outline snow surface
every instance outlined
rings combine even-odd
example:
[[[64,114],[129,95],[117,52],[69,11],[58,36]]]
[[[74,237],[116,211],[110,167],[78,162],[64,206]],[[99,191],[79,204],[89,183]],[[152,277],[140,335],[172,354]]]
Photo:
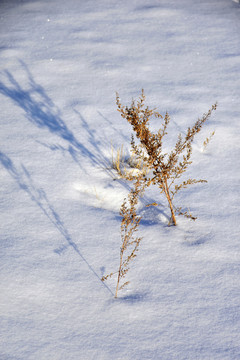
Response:
[[[229,0],[139,0],[123,1],[2,0],[0,4],[0,102],[1,106],[0,179],[1,240],[0,347],[0,360],[106,360],[151,359],[229,360],[240,359],[240,292],[239,185],[240,61],[240,6]],[[147,103],[164,113],[167,109],[172,119],[166,148],[170,148],[179,132],[183,132],[217,100],[220,106],[194,142],[194,162],[189,173],[192,177],[208,179],[208,184],[197,185],[179,194],[178,201],[199,217],[195,223],[180,218],[178,227],[167,227],[169,208],[155,189],[146,193],[138,211],[143,217],[139,232],[143,237],[137,258],[132,262],[128,277],[130,285],[120,292],[118,299],[114,299],[115,277],[103,284],[99,279],[119,266],[120,224],[119,208],[129,189],[129,184],[115,179],[117,175],[111,168],[111,144],[129,149],[130,129],[116,110],[115,91],[119,92],[123,105],[138,97],[143,87],[147,98]],[[202,142],[214,129],[216,133],[206,151],[202,151]],[[146,204],[153,201],[162,202],[160,208],[145,208]]]

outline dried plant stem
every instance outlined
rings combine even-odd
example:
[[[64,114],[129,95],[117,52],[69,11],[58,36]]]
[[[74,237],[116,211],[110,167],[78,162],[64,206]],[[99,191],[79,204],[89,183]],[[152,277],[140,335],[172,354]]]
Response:
[[[169,191],[168,182],[167,184],[167,179],[164,179],[163,189],[169,204],[170,209],[171,213],[171,218],[174,226],[178,225],[177,224],[174,210],[172,203],[172,202]]]
[[[120,287],[121,280],[126,276],[129,269],[129,265],[130,261],[134,259],[138,250],[139,245],[142,238],[134,235],[138,230],[139,222],[140,224],[141,217],[137,215],[136,208],[140,197],[143,193],[145,188],[145,184],[141,175],[135,179],[133,186],[127,198],[125,198],[122,205],[120,209],[120,214],[122,218],[121,225],[121,238],[120,259],[118,271],[114,272],[102,277],[102,282],[116,274],[117,274],[117,281],[115,293],[115,299],[118,295],[118,291],[127,285],[129,281],[124,282]]]
[[[124,251],[122,246],[120,254],[120,261],[118,273],[117,283],[115,293],[115,298],[117,298],[119,286],[120,281],[121,277],[121,272],[123,261],[123,255]]]

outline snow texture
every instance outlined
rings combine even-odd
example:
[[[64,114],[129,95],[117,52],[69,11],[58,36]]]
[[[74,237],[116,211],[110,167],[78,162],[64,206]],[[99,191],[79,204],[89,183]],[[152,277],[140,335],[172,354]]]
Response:
[[[240,360],[240,289],[239,187],[240,61],[240,6],[229,0],[139,0],[125,1],[2,0],[0,4],[0,102],[1,106],[0,179],[0,209],[1,213],[0,250],[0,360],[137,360],[191,360]],[[178,227],[168,227],[169,208],[155,189],[146,193],[138,208],[142,218],[139,235],[143,237],[137,258],[132,262],[128,277],[130,284],[114,299],[115,277],[103,284],[100,277],[117,269],[119,261],[120,237],[120,206],[129,189],[129,184],[119,179],[111,166],[111,143],[116,150],[123,145],[128,151],[131,129],[116,110],[115,91],[119,92],[123,104],[128,104],[140,94],[143,87],[150,107],[157,107],[161,113],[169,112],[171,120],[166,148],[171,147],[178,133],[182,133],[218,100],[219,107],[193,143],[194,161],[189,171],[191,177],[208,179],[207,184],[193,186],[179,194],[178,201],[199,216],[195,223],[178,217]],[[206,150],[202,152],[202,142],[215,129],[215,134]],[[145,208],[146,204],[155,201],[162,203],[158,208]]]

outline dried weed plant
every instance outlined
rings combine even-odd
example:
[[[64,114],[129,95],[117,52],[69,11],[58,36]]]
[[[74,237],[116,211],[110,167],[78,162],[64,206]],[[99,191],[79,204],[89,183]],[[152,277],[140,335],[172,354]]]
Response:
[[[169,224],[177,225],[176,214],[183,215],[195,221],[196,219],[189,210],[184,212],[181,207],[175,207],[173,200],[176,194],[181,190],[193,184],[208,182],[205,180],[187,179],[178,184],[174,184],[186,171],[191,163],[192,147],[192,143],[196,134],[199,133],[203,125],[208,119],[217,107],[217,103],[213,105],[209,111],[196,121],[194,125],[188,128],[184,138],[179,134],[174,148],[168,153],[163,153],[163,138],[167,133],[167,129],[170,119],[168,113],[163,117],[160,113],[144,105],[145,99],[144,91],[143,90],[137,102],[133,100],[130,107],[121,105],[119,96],[117,93],[116,101],[118,109],[122,117],[128,121],[132,127],[134,134],[131,139],[131,150],[134,155],[134,164],[139,164],[139,170],[136,175],[130,174],[121,170],[121,159],[123,159],[123,152],[122,147],[117,153],[117,157],[113,162],[115,168],[120,176],[128,180],[133,181],[133,187],[130,192],[127,199],[125,198],[120,210],[120,214],[122,218],[121,225],[121,236],[120,261],[118,271],[114,272],[102,277],[102,282],[117,274],[117,282],[115,296],[117,298],[118,292],[130,282],[126,281],[120,284],[129,270],[129,264],[136,256],[141,239],[143,238],[136,236],[141,218],[137,213],[136,209],[139,199],[150,185],[157,185],[161,193],[165,195],[169,205],[171,214]],[[159,119],[163,119],[163,123],[157,133],[154,133],[149,129],[151,116]],[[203,143],[205,148],[214,134],[213,132]],[[147,206],[156,206],[159,205],[155,202]]]
[[[187,129],[185,137],[179,134],[174,149],[168,153],[163,153],[163,139],[167,132],[167,128],[170,121],[169,113],[166,113],[164,117],[158,112],[144,105],[145,99],[144,91],[143,90],[137,102],[133,100],[130,106],[122,106],[119,95],[116,96],[116,103],[121,116],[129,122],[132,127],[134,134],[131,139],[131,148],[138,161],[142,161],[149,170],[149,172],[143,175],[144,189],[152,185],[158,185],[160,193],[164,194],[168,202],[170,208],[171,216],[169,224],[177,225],[176,214],[183,215],[193,220],[197,219],[188,211],[183,211],[181,207],[175,207],[173,200],[176,195],[180,190],[184,189],[193,184],[207,182],[206,180],[200,179],[198,180],[190,178],[179,184],[174,184],[186,171],[191,163],[192,147],[192,143],[196,134],[200,132],[204,123],[208,120],[212,113],[218,107],[216,102],[209,111],[196,121],[195,124]],[[153,133],[150,129],[150,120],[153,116],[158,119],[163,119],[163,123],[157,133]]]
[[[139,245],[142,238],[135,235],[138,230],[139,222],[140,224],[141,217],[137,215],[136,208],[139,200],[139,196],[142,194],[144,185],[142,176],[138,176],[140,177],[135,178],[134,185],[129,194],[127,199],[125,198],[122,205],[120,210],[120,214],[122,218],[121,225],[121,237],[120,260],[119,267],[118,271],[108,274],[110,275],[103,276],[101,280],[104,281],[109,278],[110,278],[117,273],[117,283],[115,293],[115,298],[117,298],[119,290],[123,289],[130,281],[126,281],[120,286],[121,281],[125,278],[126,275],[129,270],[129,265],[130,261],[134,259],[138,250]]]

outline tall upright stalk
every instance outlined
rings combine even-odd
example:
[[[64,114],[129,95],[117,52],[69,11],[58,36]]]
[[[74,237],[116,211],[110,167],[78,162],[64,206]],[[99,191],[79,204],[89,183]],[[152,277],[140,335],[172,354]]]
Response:
[[[130,261],[134,259],[138,250],[139,245],[142,238],[135,236],[135,232],[137,232],[141,217],[137,215],[136,206],[137,208],[138,201],[144,190],[145,185],[142,179],[141,175],[134,180],[134,185],[129,194],[127,199],[124,199],[123,203],[120,210],[120,214],[122,218],[121,225],[121,238],[120,259],[118,271],[110,274],[101,278],[103,282],[109,277],[111,277],[115,274],[117,274],[117,281],[115,293],[115,299],[118,295],[118,291],[127,285],[130,281],[125,281],[121,286],[120,283],[125,277],[129,269],[129,265]]]

